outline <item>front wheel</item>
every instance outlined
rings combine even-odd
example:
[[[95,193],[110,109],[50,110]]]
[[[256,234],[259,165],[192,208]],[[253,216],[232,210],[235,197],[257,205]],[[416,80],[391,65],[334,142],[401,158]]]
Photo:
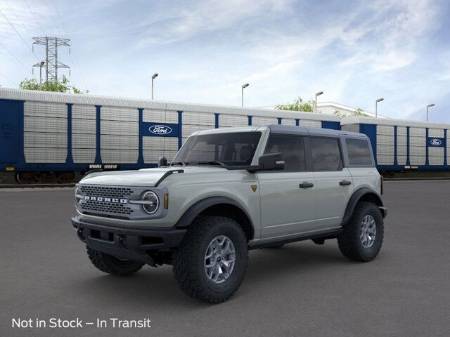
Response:
[[[384,233],[383,217],[379,209],[376,204],[365,202],[360,202],[357,206],[351,219],[348,224],[345,225],[342,232],[338,236],[338,242],[339,248],[343,255],[352,260],[356,261],[367,262],[372,260],[376,257],[380,250],[382,245]]]
[[[181,289],[190,296],[209,303],[218,303],[223,302],[230,298],[239,287],[244,277],[247,268],[248,260],[247,240],[242,228],[233,219],[217,216],[200,217],[191,225],[176,254],[174,264],[174,275]]]

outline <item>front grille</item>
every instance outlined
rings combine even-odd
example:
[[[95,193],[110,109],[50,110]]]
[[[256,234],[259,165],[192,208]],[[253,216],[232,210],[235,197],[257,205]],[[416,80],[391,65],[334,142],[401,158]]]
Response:
[[[110,187],[91,185],[81,185],[80,188],[81,195],[84,197],[93,197],[100,198],[100,200],[90,200],[82,198],[80,206],[83,213],[87,214],[102,215],[110,217],[127,218],[135,211],[126,203],[121,202],[121,200],[128,200],[133,195],[133,191],[131,188],[123,187]]]
[[[82,206],[83,210],[99,213],[112,213],[126,215],[130,215],[133,211],[132,209],[126,206],[119,204],[106,203],[104,202],[100,203],[95,201],[87,201],[82,203]]]
[[[134,191],[130,188],[124,187],[110,187],[90,185],[81,185],[81,192],[85,195],[99,197],[122,198],[126,198],[132,195]]]

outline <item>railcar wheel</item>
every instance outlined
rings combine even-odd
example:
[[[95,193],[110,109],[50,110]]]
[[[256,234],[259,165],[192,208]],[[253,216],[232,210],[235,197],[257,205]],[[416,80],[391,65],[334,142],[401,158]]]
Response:
[[[17,183],[26,185],[27,184],[37,184],[42,182],[42,177],[40,173],[41,172],[18,172],[16,175],[16,179]]]
[[[74,172],[61,172],[56,174],[56,182],[59,184],[66,184],[73,183],[75,180],[75,176]]]

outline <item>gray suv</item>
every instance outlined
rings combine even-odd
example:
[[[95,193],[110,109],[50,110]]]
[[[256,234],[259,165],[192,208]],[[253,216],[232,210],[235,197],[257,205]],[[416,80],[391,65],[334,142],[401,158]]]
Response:
[[[75,194],[77,215],[71,220],[80,239],[86,244],[88,256],[95,267],[106,273],[123,276],[135,273],[146,264],[152,266],[171,264],[177,281],[184,292],[193,297],[211,303],[224,302],[237,290],[243,279],[248,265],[248,250],[256,248],[280,248],[286,243],[309,239],[321,245],[325,240],[337,238],[340,251],[351,260],[366,262],[376,258],[383,242],[383,220],[387,212],[382,201],[382,180],[376,168],[369,139],[363,134],[330,130],[275,125],[266,127],[250,127],[217,129],[197,132],[188,138],[169,166],[135,171],[109,172],[88,174],[77,186]]]

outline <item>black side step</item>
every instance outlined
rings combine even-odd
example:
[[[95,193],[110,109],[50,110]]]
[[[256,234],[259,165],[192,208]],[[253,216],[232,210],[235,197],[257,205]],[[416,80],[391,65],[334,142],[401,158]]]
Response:
[[[267,247],[276,244],[288,243],[313,239],[323,239],[323,240],[336,238],[338,234],[342,231],[342,228],[338,228],[336,229],[326,230],[309,233],[301,234],[293,236],[277,238],[269,239],[265,239],[250,243],[249,248],[254,249]]]

